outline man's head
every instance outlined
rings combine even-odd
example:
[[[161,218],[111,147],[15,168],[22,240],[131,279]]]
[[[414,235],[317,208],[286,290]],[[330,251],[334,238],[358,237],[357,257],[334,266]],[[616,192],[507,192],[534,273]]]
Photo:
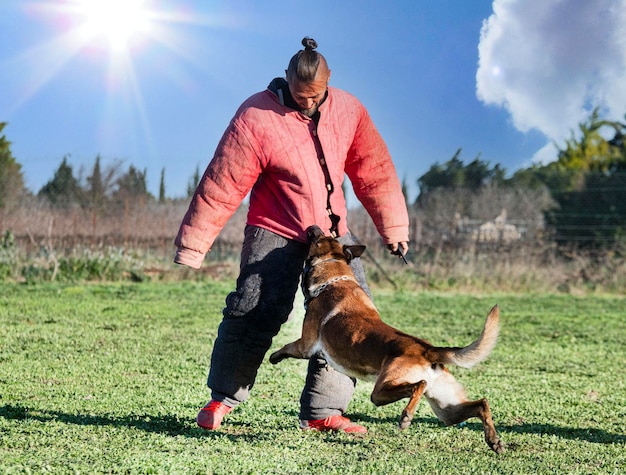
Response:
[[[305,48],[294,55],[291,59],[288,68],[285,72],[290,91],[293,98],[300,108],[302,113],[310,117],[314,114],[325,97],[331,72],[324,57],[316,51],[317,45],[316,41],[310,38],[306,37],[301,41]]]

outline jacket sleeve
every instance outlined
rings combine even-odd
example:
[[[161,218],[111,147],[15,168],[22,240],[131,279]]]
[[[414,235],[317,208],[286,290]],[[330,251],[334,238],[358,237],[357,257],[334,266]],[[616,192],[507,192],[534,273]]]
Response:
[[[386,244],[408,241],[409,220],[405,197],[392,160],[386,145],[380,135],[366,109],[361,105],[361,117],[346,162],[346,172],[352,183],[355,194],[371,217],[379,233]]]
[[[177,250],[174,262],[195,268],[199,268],[222,228],[237,209],[256,181],[261,171],[258,150],[249,139],[241,122],[235,118],[231,122],[218,145],[214,156],[207,168],[196,190],[181,224],[175,242]]]

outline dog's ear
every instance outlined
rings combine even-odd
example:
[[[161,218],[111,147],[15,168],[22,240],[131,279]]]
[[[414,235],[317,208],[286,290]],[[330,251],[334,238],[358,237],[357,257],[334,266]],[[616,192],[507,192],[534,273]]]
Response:
[[[343,247],[344,253],[345,257],[349,263],[353,258],[360,257],[367,247],[363,245],[344,245]]]

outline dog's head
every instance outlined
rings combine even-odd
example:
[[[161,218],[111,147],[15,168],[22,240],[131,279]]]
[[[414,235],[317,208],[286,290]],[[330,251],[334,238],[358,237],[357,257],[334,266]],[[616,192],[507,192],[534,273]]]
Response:
[[[310,246],[307,260],[309,264],[313,264],[315,260],[324,259],[329,259],[344,260],[348,263],[356,257],[360,257],[366,248],[364,245],[342,245],[335,239],[325,235],[323,231],[316,224],[307,228],[307,235]]]

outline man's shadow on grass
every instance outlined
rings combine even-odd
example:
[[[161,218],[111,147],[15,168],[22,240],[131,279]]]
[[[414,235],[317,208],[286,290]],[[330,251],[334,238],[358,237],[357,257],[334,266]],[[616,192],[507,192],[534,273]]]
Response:
[[[156,433],[171,436],[182,436],[191,438],[224,437],[231,439],[243,439],[258,440],[259,436],[256,432],[235,429],[228,431],[207,431],[198,427],[193,419],[182,419],[176,416],[141,414],[130,414],[126,416],[119,416],[108,414],[92,414],[68,413],[60,411],[41,409],[20,405],[5,405],[0,407],[0,418],[16,421],[22,421],[57,422],[81,426],[128,428],[136,429],[151,433]]]
[[[19,405],[0,405],[0,417],[10,421],[33,420],[43,422],[58,422],[82,426],[106,426],[132,428],[151,433],[157,433],[172,436],[181,436],[193,438],[219,438],[259,440],[260,432],[240,422],[232,421],[226,429],[218,431],[207,431],[197,427],[194,420],[171,416],[140,414],[132,414],[125,416],[118,416],[103,414],[77,414],[51,410],[45,410]],[[592,443],[607,444],[626,444],[626,435],[613,433],[598,429],[563,427],[547,424],[533,424],[523,423],[518,425],[495,426],[499,433],[530,434],[543,436],[550,435],[569,440],[580,440]],[[390,417],[381,418],[358,413],[350,415],[352,420],[359,423],[381,423],[397,425],[398,419]],[[413,419],[412,425],[407,432],[419,425],[444,426],[437,418],[418,418]],[[482,433],[482,424],[471,422],[463,426]],[[284,414],[291,419],[297,417],[296,411],[288,411]],[[268,430],[268,437],[272,437]]]

